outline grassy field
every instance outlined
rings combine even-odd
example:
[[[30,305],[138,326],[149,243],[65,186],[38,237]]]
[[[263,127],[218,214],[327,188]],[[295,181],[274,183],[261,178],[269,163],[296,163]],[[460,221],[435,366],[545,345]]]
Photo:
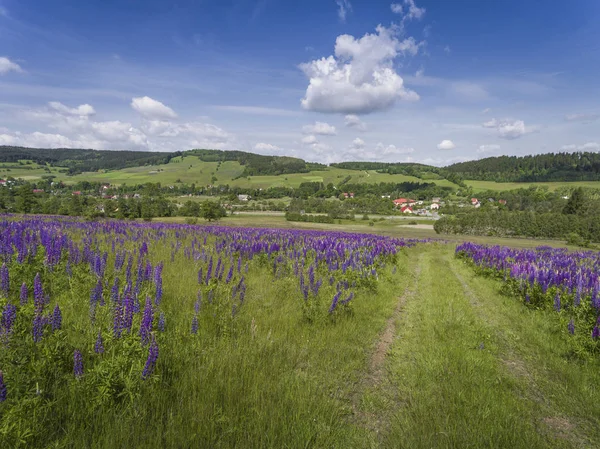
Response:
[[[41,179],[42,175],[54,175],[59,179],[71,184],[83,180],[90,181],[109,182],[117,185],[126,184],[130,185],[151,182],[159,182],[165,185],[171,185],[179,181],[183,183],[200,185],[217,184],[258,188],[281,187],[297,187],[304,182],[320,182],[338,184],[347,177],[351,177],[350,183],[410,182],[425,182],[412,176],[382,174],[372,171],[365,172],[341,169],[332,167],[322,171],[274,176],[255,176],[236,179],[243,173],[244,167],[236,162],[223,162],[219,167],[217,162],[204,162],[193,156],[174,158],[170,163],[160,165],[129,168],[111,171],[89,172],[73,176],[60,173],[60,169],[55,167],[49,168],[50,172],[46,171],[44,167],[36,164],[24,165],[6,163],[2,165],[5,169],[0,169],[0,176],[10,176],[27,180]],[[432,181],[441,186],[457,187],[453,184],[444,179]]]
[[[283,216],[260,214],[246,213],[238,214],[221,219],[217,224],[225,226],[294,229],[310,229],[326,231],[333,231],[367,233],[409,239],[433,239],[457,243],[468,241],[483,244],[508,246],[518,248],[534,248],[538,246],[564,247],[572,249],[577,248],[566,245],[564,241],[543,239],[512,238],[480,236],[438,235],[433,229],[426,229],[406,226],[411,219],[375,221],[373,226],[370,226],[368,221],[364,221],[359,218],[355,220],[342,220],[341,224],[337,222],[333,224],[298,222],[287,221]],[[186,219],[182,217],[155,218],[155,221],[170,223],[185,223]],[[199,225],[209,224],[199,219]]]
[[[34,181],[45,175],[52,175],[69,184],[84,180],[89,181],[108,182],[115,185],[127,184],[131,185],[157,181],[165,185],[173,185],[178,181],[188,184],[194,183],[199,186],[205,186],[209,184],[259,188],[282,187],[297,187],[304,182],[320,182],[338,184],[347,177],[351,177],[349,183],[412,182],[435,182],[438,186],[458,188],[458,186],[444,179],[431,179],[425,180],[410,176],[383,174],[372,171],[356,171],[331,167],[321,171],[274,176],[256,176],[239,178],[245,168],[238,163],[229,161],[219,165],[215,162],[204,162],[193,156],[175,158],[168,164],[129,168],[111,171],[89,172],[73,176],[60,173],[61,168],[40,166],[36,164],[22,165],[15,163],[0,163],[0,176],[18,178]],[[469,180],[465,183],[472,187],[475,193],[487,190],[501,191],[522,188],[532,185],[545,186],[552,190],[562,187],[579,187],[600,188],[600,181],[581,182],[503,183]]]
[[[573,188],[580,187],[584,187],[598,189],[600,188],[600,181],[589,181],[567,182],[538,182],[524,183],[512,182],[500,183],[492,181],[467,180],[465,183],[473,188],[475,193],[487,190],[502,191],[512,190],[522,188],[526,188],[530,186],[546,187],[551,191],[564,187]]]
[[[281,217],[241,216],[224,219],[222,225],[285,226],[328,230],[320,235],[207,227],[183,228],[157,223],[125,223],[43,222],[25,217],[23,223],[2,222],[2,239],[18,239],[21,231],[29,235],[27,245],[35,244],[37,235],[61,235],[28,255],[24,264],[6,255],[10,286],[0,270],[0,343],[0,447],[155,448],[455,448],[594,448],[600,446],[600,361],[594,356],[573,360],[570,337],[557,312],[527,308],[517,299],[499,294],[500,281],[476,276],[470,266],[454,256],[454,243],[429,243],[361,259],[377,241],[368,236],[352,237],[335,231],[372,231],[391,236],[416,237],[400,227],[370,226],[358,222],[330,225],[281,222]],[[51,256],[65,235],[72,239],[62,257]],[[336,291],[355,295],[349,304],[335,303]],[[349,266],[327,265],[325,254],[329,260],[340,253]],[[156,341],[158,360],[144,377]],[[35,317],[41,317],[42,335],[36,342]],[[24,302],[20,287],[24,280],[31,292]],[[84,364],[78,372],[73,353],[80,352]],[[103,353],[97,350],[97,335],[103,336]],[[137,311],[131,290],[140,293]],[[11,317],[9,304],[16,305],[16,320]],[[55,328],[57,306],[63,313]],[[318,251],[323,253],[321,264],[315,262]],[[498,243],[511,244],[516,242],[497,238]],[[40,288],[32,281],[40,273]],[[521,241],[532,246],[543,242]]]

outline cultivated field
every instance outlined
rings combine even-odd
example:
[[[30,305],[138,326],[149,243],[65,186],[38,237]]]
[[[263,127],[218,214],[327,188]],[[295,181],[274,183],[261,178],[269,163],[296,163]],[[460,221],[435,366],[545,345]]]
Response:
[[[5,217],[0,224],[0,249],[3,261],[0,271],[0,447],[143,447],[152,448],[209,447],[223,448],[370,447],[411,448],[450,447],[544,448],[599,447],[600,392],[596,389],[600,374],[592,312],[597,288],[591,279],[597,259],[589,253],[502,251],[464,245],[461,259],[454,256],[455,244],[325,230],[251,228],[109,221],[94,223],[51,217]],[[511,290],[520,270],[507,277],[501,272],[520,259],[533,261],[533,279],[529,301],[523,299],[528,290]],[[559,274],[549,280],[546,271]]]

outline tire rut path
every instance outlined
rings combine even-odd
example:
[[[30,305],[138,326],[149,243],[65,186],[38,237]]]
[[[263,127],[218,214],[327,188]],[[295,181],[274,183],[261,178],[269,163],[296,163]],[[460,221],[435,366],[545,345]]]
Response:
[[[381,410],[377,413],[365,411],[361,406],[361,400],[368,391],[375,389],[385,389],[390,387],[385,385],[387,379],[385,367],[387,356],[396,339],[403,311],[408,300],[415,297],[422,267],[424,252],[418,255],[415,269],[406,277],[411,279],[409,284],[399,298],[395,308],[380,336],[370,357],[367,372],[359,383],[352,397],[352,407],[354,419],[358,425],[371,431],[379,438],[383,434],[389,423],[390,415],[389,411]],[[387,396],[393,396],[392,392]]]

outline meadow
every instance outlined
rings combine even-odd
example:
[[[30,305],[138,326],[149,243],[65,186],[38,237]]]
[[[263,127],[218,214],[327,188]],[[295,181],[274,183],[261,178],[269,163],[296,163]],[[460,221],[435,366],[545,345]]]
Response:
[[[368,228],[284,229],[239,226],[241,222],[230,221],[227,226],[108,221],[90,222],[58,217],[4,216],[0,222],[0,447],[52,448],[200,447],[223,448],[336,448],[359,447],[419,448],[442,447],[555,448],[597,447],[600,442],[600,394],[595,387],[600,379],[596,341],[579,321],[574,333],[568,325],[568,308],[534,307],[519,300],[518,292],[506,288],[506,276],[484,276],[463,254],[469,249],[492,260],[513,260],[516,253],[487,251],[484,246],[460,247],[455,258],[455,243],[367,233]],[[587,252],[570,255],[573,275],[589,278],[595,262]],[[586,284],[581,290],[581,308],[590,311],[594,289]],[[548,249],[523,251],[526,257],[543,261]],[[556,268],[569,265],[560,258],[556,251]]]
[[[107,182],[116,185],[132,185],[159,182],[164,185],[172,185],[178,182],[200,186],[213,185],[228,185],[232,187],[256,188],[287,187],[298,188],[302,182],[318,182],[338,184],[349,176],[348,183],[370,183],[391,182],[395,183],[410,182],[433,182],[442,187],[460,188],[457,185],[445,179],[421,179],[408,175],[379,173],[374,170],[362,171],[342,169],[335,167],[328,167],[323,170],[282,175],[240,177],[245,168],[237,162],[227,161],[222,163],[201,161],[198,157],[189,155],[174,158],[167,164],[126,168],[118,170],[104,170],[69,176],[59,167],[48,167],[34,163],[0,163],[0,177],[10,176],[33,182],[45,176],[51,175],[68,184],[74,184],[81,181]],[[472,188],[474,193],[486,191],[506,191],[532,186],[545,187],[552,191],[562,188],[571,188],[582,187],[600,189],[600,181],[562,182],[532,182],[528,183],[510,182],[501,183],[492,181],[466,180],[465,183]]]

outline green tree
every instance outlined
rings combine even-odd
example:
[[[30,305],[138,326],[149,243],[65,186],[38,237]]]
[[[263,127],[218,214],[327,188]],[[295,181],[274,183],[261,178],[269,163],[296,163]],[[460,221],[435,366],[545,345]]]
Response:
[[[583,188],[579,187],[572,192],[571,196],[568,201],[563,210],[563,214],[572,215],[581,215],[585,212],[586,204],[586,200],[585,193]]]
[[[18,212],[25,213],[30,213],[36,205],[36,200],[31,185],[27,183],[19,187],[17,193],[16,204],[16,208]]]
[[[208,221],[215,221],[221,218],[226,216],[226,212],[224,208],[219,204],[215,202],[206,200],[202,203],[200,213],[203,218]]]

